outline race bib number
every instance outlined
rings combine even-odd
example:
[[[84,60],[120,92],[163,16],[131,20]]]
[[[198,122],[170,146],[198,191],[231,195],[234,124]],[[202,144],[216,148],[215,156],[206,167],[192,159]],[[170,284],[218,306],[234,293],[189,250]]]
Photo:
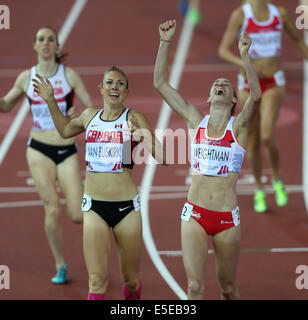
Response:
[[[185,221],[189,221],[190,218],[192,214],[193,209],[193,205],[189,204],[190,203],[185,203],[185,204],[182,211],[181,218],[181,219]]]
[[[234,226],[238,226],[240,223],[240,217],[239,208],[238,206],[233,210],[232,211],[232,215]]]
[[[82,206],[81,208],[83,212],[86,212],[90,210],[92,204],[91,197],[88,195],[84,194],[83,197],[82,202]]]
[[[277,85],[280,86],[284,86],[286,83],[284,73],[282,70],[278,70],[280,71],[277,71],[274,75],[275,80]]]

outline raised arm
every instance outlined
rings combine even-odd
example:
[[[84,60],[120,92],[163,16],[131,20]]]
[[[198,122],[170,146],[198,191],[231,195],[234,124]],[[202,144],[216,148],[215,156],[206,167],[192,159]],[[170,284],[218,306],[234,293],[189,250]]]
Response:
[[[70,120],[63,115],[58,106],[55,98],[52,86],[48,79],[44,79],[36,73],[36,77],[40,80],[32,79],[33,83],[34,82],[33,86],[36,93],[48,104],[49,110],[54,122],[57,129],[62,138],[69,138],[77,135],[85,130],[85,126],[84,126],[82,118],[82,113],[80,116]]]
[[[30,72],[31,71],[27,70],[19,74],[13,86],[6,95],[2,98],[0,98],[0,112],[8,112],[12,110],[13,108],[18,102],[21,99],[25,92],[26,83],[28,83],[30,75]]]
[[[177,113],[186,121],[189,128],[195,128],[199,124],[201,120],[204,116],[196,107],[186,102],[178,92],[169,84],[168,79],[168,53],[172,38],[175,32],[176,26],[176,20],[169,20],[159,26],[159,34],[161,39],[157,56],[154,71],[154,86],[162,96],[171,108]]]
[[[225,31],[223,36],[218,50],[218,54],[222,59],[239,67],[244,69],[244,64],[242,59],[237,55],[233,51],[234,44],[236,43],[239,32],[241,27],[243,23],[244,17],[243,11],[241,7],[233,11],[230,17]]]
[[[248,129],[249,129],[251,122],[256,110],[260,103],[262,95],[261,89],[258,77],[254,68],[251,61],[248,51],[250,47],[252,41],[250,37],[244,31],[241,35],[238,46],[243,63],[247,78],[250,90],[250,94],[244,105],[243,110],[239,113],[234,122],[234,126],[237,138],[242,146],[246,146]]]

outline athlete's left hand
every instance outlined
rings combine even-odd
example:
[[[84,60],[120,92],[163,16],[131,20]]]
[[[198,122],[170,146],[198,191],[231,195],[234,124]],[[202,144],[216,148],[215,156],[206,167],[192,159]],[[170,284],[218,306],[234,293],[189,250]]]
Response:
[[[134,141],[140,142],[143,140],[143,136],[141,131],[140,125],[137,119],[134,114],[130,117],[129,121],[129,127],[127,130],[127,134],[131,135]]]
[[[241,57],[243,58],[247,56],[249,48],[250,48],[252,41],[252,40],[246,32],[242,32],[238,45],[238,46],[240,53]]]
[[[138,142],[142,142],[146,139],[147,141],[151,141],[151,136],[152,138],[151,132],[145,128],[142,128],[137,118],[133,113],[128,122],[129,122],[129,129],[127,129],[129,135],[131,135],[134,141]]]
[[[34,91],[45,101],[48,102],[49,99],[54,96],[53,88],[51,84],[47,78],[45,79],[43,79],[40,75],[36,74],[36,77],[41,81],[37,81],[39,80],[33,78],[32,81],[34,82],[33,87],[34,87]]]

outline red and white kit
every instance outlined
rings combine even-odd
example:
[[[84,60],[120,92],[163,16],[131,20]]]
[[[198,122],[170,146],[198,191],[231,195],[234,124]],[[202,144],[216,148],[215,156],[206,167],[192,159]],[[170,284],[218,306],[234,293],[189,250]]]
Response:
[[[205,175],[223,177],[228,176],[229,172],[240,172],[246,151],[239,144],[234,135],[232,125],[235,117],[231,117],[227,125],[223,134],[220,138],[213,138],[209,137],[207,128],[210,115],[206,115],[197,128],[191,147],[191,167],[194,172]],[[232,210],[227,212],[213,211],[187,201],[183,208],[181,218],[184,221],[189,221],[191,217],[200,224],[208,235],[214,235],[240,224],[239,208],[237,207]]]
[[[250,55],[252,59],[257,58],[276,57],[281,55],[281,34],[283,27],[283,23],[281,18],[277,7],[273,5],[268,3],[269,17],[267,21],[258,22],[254,16],[251,4],[247,3],[242,6],[244,14],[244,21],[241,29],[240,34],[244,31],[252,38],[252,43],[249,50]]]
[[[231,117],[227,125],[223,135],[219,138],[212,138],[208,136],[207,131],[208,122],[210,116],[206,115],[199,125],[192,143],[191,150],[191,167],[193,171],[201,174],[213,176],[228,176],[228,172],[239,172],[246,152],[237,141],[233,132],[232,125],[235,117]]]
[[[34,130],[51,130],[55,129],[54,123],[49,111],[47,103],[35,92],[32,83],[31,79],[35,79],[40,80],[34,75],[37,74],[36,66],[32,66],[30,74],[30,82],[26,92],[30,105],[32,113]],[[74,93],[66,78],[65,73],[65,68],[63,64],[59,64],[56,73],[48,79],[52,85],[54,91],[54,95],[57,103],[63,115],[67,117],[67,112],[69,108],[73,105]]]
[[[283,27],[283,23],[277,7],[271,4],[267,4],[269,12],[269,20],[260,22],[255,19],[252,8],[250,4],[247,3],[242,6],[244,14],[244,21],[240,32],[245,31],[252,39],[252,43],[249,50],[249,53],[252,59],[261,58],[265,58],[280,57],[282,48],[281,45],[281,35]],[[262,93],[271,88],[278,86],[284,86],[286,83],[284,72],[281,69],[270,77],[266,78],[259,78]],[[238,89],[249,92],[248,80],[242,74],[238,74]]]

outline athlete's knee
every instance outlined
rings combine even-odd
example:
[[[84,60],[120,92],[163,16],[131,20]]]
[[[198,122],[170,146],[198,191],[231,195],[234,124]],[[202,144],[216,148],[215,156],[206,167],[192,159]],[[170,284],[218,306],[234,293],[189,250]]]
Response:
[[[205,286],[204,283],[197,280],[188,280],[188,291],[190,296],[198,296],[203,295],[205,290]]]
[[[76,206],[76,203],[71,204],[68,202],[66,207],[67,213],[69,217],[73,223],[79,224],[83,222],[83,215],[81,210],[81,206]]]
[[[227,281],[223,282],[220,282],[221,294],[221,298],[224,300],[231,300],[238,299],[238,290],[234,282],[232,281]]]
[[[69,213],[69,216],[72,222],[78,224],[82,223],[83,221],[83,215],[81,211],[79,211],[81,210]]]
[[[273,135],[271,133],[263,132],[261,136],[262,143],[266,146],[264,147],[271,147],[274,143],[275,145],[275,140]]]
[[[105,292],[108,284],[108,277],[100,274],[90,274],[89,277],[89,284],[90,292],[94,292],[92,293],[99,292]]]
[[[50,203],[49,204],[44,206],[45,210],[45,226],[46,228],[50,228],[54,226],[57,226],[60,222],[60,208],[55,202],[54,204]]]
[[[83,217],[82,212],[81,214],[77,216],[73,216],[71,219],[73,223],[80,224],[83,222]]]
[[[123,277],[123,285],[130,291],[135,291],[139,289],[139,281],[138,277],[131,278],[127,277]]]

